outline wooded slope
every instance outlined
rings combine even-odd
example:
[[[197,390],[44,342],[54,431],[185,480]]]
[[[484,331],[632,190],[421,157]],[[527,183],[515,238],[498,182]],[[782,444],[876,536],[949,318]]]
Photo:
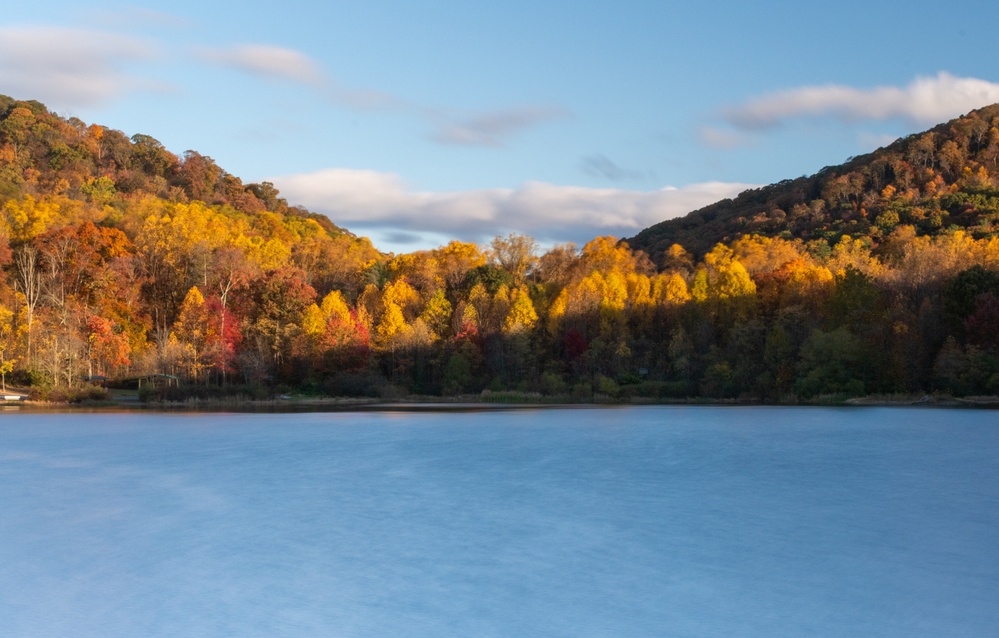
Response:
[[[842,165],[827,167],[812,176],[786,180],[760,189],[747,190],[734,199],[721,201],[680,218],[663,221],[627,240],[631,248],[643,250],[658,264],[672,244],[679,244],[699,257],[721,241],[729,243],[743,236],[754,234],[835,244],[840,237],[867,238],[877,247],[897,225],[912,224],[921,235],[932,235],[960,228],[975,237],[992,237],[999,219],[999,190],[991,176],[996,174],[999,157],[999,105],[992,105],[923,132],[897,141],[870,154],[852,158]]]

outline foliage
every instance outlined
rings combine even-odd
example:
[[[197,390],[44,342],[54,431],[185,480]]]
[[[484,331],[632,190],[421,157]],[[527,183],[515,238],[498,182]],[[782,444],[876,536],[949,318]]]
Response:
[[[41,104],[4,99],[0,105],[0,383],[31,384],[36,396],[100,398],[87,382],[109,377],[122,384],[149,377],[142,396],[159,399],[268,397],[287,387],[318,393],[394,398],[408,395],[476,395],[492,401],[747,399],[773,400],[897,392],[996,393],[999,384],[999,107],[990,107],[813,176],[776,184],[648,229],[628,242],[601,236],[582,246],[558,245],[540,254],[536,240],[515,233],[484,247],[456,241],[434,250],[387,257],[322,216],[288,205],[271,183],[246,185],[194,150],[176,157],[149,135],[132,135],[52,115]]]
[[[649,254],[655,263],[676,269],[678,255],[672,247],[679,246],[701,257],[719,243],[730,244],[750,235],[779,236],[804,242],[818,241],[832,247],[844,235],[855,238],[868,237],[876,244],[900,225],[911,225],[921,234],[936,235],[958,227],[976,238],[991,237],[999,220],[999,191],[995,179],[999,172],[999,104],[977,110],[927,131],[898,140],[869,154],[851,158],[842,165],[827,167],[813,175],[745,191],[733,199],[723,200],[682,217],[658,223],[627,240],[630,245]]]

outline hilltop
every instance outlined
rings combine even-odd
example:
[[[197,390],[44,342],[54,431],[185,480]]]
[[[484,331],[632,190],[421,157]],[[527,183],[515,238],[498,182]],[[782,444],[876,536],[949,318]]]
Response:
[[[645,229],[627,241],[632,248],[645,251],[660,265],[669,247],[676,243],[700,257],[718,243],[730,243],[743,236],[756,235],[836,244],[841,237],[866,238],[876,247],[899,225],[912,225],[919,234],[930,236],[961,229],[978,238],[994,235],[999,219],[999,191],[989,178],[999,162],[999,105],[992,105],[972,112],[924,132],[908,136],[871,153],[852,158],[840,165],[827,167],[810,176],[785,180],[762,188],[745,191],[739,195]]]
[[[128,137],[121,131],[95,124],[88,125],[76,117],[62,118],[35,100],[21,101],[0,94],[0,202],[30,196],[59,195],[86,205],[109,206],[120,211],[133,202],[151,197],[170,202],[200,201],[211,206],[228,207],[237,212],[251,215],[266,212],[308,219],[318,224],[331,236],[353,235],[334,224],[324,215],[313,213],[300,206],[290,206],[270,182],[244,184],[241,179],[218,166],[212,158],[190,150],[177,157],[153,137],[142,133]]]

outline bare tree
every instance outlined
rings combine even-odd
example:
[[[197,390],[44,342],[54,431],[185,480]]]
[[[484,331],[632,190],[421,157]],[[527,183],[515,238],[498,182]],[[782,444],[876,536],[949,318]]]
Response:
[[[42,275],[39,263],[39,250],[32,245],[23,245],[14,250],[15,280],[15,286],[23,294],[27,311],[26,316],[27,325],[26,344],[26,363],[30,368],[32,351],[32,330],[35,310],[42,294]]]

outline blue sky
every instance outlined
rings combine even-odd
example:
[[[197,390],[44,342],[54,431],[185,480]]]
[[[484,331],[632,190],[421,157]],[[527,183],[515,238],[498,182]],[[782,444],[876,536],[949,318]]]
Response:
[[[152,3],[48,2],[43,0],[6,6],[0,21],[0,94],[41,101],[62,115],[156,138],[177,155],[193,148],[247,182],[273,180],[289,201],[329,215],[335,222],[395,252],[436,246],[452,238],[481,242],[515,230],[548,242],[583,241],[602,234],[624,236],[752,186],[808,174],[999,99],[997,47],[987,28],[999,23],[999,4],[970,0],[955,6],[927,2],[843,1],[834,5],[783,1],[723,2],[508,0],[501,3],[471,0],[332,2],[189,2]]]

